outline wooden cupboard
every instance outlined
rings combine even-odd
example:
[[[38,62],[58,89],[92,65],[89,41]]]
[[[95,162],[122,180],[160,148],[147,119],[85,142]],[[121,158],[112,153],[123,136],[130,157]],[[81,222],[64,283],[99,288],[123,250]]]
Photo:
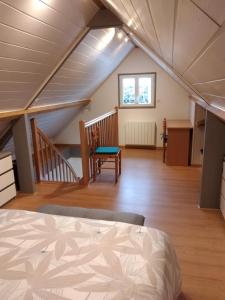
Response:
[[[168,135],[166,155],[166,164],[168,165],[185,166],[189,165],[190,161],[191,149],[192,123],[188,120],[168,120],[167,123],[167,135]]]

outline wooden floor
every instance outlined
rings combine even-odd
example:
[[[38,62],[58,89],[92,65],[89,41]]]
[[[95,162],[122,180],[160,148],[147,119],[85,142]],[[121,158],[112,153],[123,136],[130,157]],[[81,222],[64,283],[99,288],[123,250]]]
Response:
[[[158,228],[168,233],[174,243],[181,267],[183,276],[183,299],[190,300],[225,300],[225,222],[219,211],[201,210],[197,207],[199,196],[201,169],[192,167],[169,167],[161,163],[161,151],[147,150],[123,150],[122,175],[117,186],[113,182],[113,177],[111,173],[98,178],[96,183],[92,184],[85,188],[75,188],[71,185],[55,184],[42,184],[37,187],[37,192],[34,196],[20,195],[14,200],[7,204],[4,208],[35,210],[44,203],[53,203],[86,207],[111,209],[141,213],[146,216],[146,225]]]

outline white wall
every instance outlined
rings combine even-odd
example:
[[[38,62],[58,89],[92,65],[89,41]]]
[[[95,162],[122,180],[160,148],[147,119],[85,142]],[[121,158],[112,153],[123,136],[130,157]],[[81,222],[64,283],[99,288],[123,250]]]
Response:
[[[156,92],[156,108],[136,109],[123,109],[119,110],[119,129],[120,145],[124,145],[124,125],[126,121],[137,121],[141,120],[150,121],[155,121],[157,128],[157,146],[161,146],[161,141],[160,134],[162,131],[162,121],[165,116],[168,119],[190,119],[190,101],[188,97],[188,93],[145,54],[142,50],[135,48],[120,65],[96,91],[92,96],[93,100],[88,109],[83,109],[81,113],[58,135],[55,141],[59,143],[79,143],[79,120],[90,120],[98,116],[111,110],[118,105],[118,73],[134,73],[155,72],[157,73]]]

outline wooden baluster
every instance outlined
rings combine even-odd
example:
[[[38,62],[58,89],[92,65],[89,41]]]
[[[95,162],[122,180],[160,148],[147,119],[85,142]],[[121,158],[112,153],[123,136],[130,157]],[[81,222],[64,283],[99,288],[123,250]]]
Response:
[[[107,131],[108,127],[108,118],[106,118],[105,121],[105,143],[107,146],[108,142],[108,129]]]
[[[67,182],[67,170],[65,162],[64,163],[64,172],[65,176],[64,181]]]
[[[39,137],[40,153],[41,158],[42,172],[42,180],[45,179],[45,170],[44,157],[43,148],[44,150],[42,138],[40,135],[40,133],[38,133]]]
[[[66,164],[65,167],[65,178],[66,182],[69,182],[68,177],[68,168]]]
[[[100,129],[102,140],[102,146],[106,145],[105,144],[105,138],[104,133],[105,123],[104,125],[105,121],[106,120],[102,120],[101,129]]]
[[[112,147],[113,144],[113,116],[110,116],[110,141]]]
[[[44,145],[45,149],[44,147],[45,158],[45,162],[46,166],[47,174],[48,181],[50,181],[49,165],[48,150],[48,143],[47,145],[46,141],[44,141]]]
[[[116,141],[115,145],[118,146],[119,146],[119,136],[118,129],[119,131],[118,124],[118,107],[114,108],[116,109],[115,118],[115,143]]]
[[[99,133],[100,139],[101,143],[100,141],[101,146],[104,146],[105,144],[104,128],[105,126],[105,120],[102,120],[99,127]]]
[[[73,182],[73,177],[71,172],[69,170],[69,174],[70,182]]]
[[[63,175],[63,181],[65,181],[65,169],[64,162],[61,158],[62,165]]]
[[[110,117],[109,116],[106,120],[106,146],[109,146],[109,121]]]
[[[104,120],[101,121],[100,131],[101,141],[101,145],[104,146]]]
[[[60,181],[63,181],[62,170],[61,159],[57,154],[58,158],[59,166],[59,171]]]
[[[58,167],[57,158],[57,154],[54,152],[53,151],[54,159],[55,169],[56,181],[59,181],[58,174]]]
[[[103,144],[105,147],[106,143],[106,133],[107,135],[106,130],[106,119],[104,119],[103,122],[102,135],[103,133]]]
[[[56,153],[57,157],[56,155],[58,164],[58,170],[59,176],[58,177],[58,181],[62,181],[61,169],[61,165],[60,158]]]
[[[54,175],[53,160],[52,153],[52,149],[50,146],[49,150],[50,158],[50,165],[52,177],[51,175],[52,178],[52,181],[54,181]]]
[[[70,182],[70,178],[69,175],[70,177],[69,173],[69,169],[67,165],[66,166],[67,179],[67,182]]]

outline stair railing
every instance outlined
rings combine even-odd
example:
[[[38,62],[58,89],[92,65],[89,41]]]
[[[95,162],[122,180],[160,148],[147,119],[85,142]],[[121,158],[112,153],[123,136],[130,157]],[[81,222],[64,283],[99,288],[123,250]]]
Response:
[[[53,144],[47,136],[37,127],[35,119],[31,119],[31,125],[33,141],[34,161],[36,173],[36,178],[37,182],[58,182],[75,183],[79,183],[79,178],[70,164],[62,155],[59,151]]]
[[[82,180],[83,184],[87,184],[92,176],[92,167],[90,151],[93,144],[92,137],[92,131],[98,128],[100,135],[100,146],[118,146],[118,107],[113,110],[99,117],[87,122],[81,120],[79,126],[80,124],[80,134],[81,152],[82,162],[83,176]]]

